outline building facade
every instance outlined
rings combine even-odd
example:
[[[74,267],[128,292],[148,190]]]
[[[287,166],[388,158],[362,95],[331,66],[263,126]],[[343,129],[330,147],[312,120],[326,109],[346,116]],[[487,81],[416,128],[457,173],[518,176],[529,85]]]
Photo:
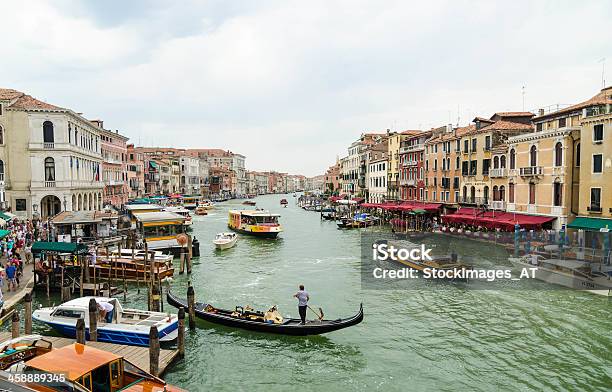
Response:
[[[101,148],[102,158],[102,176],[104,184],[103,205],[111,205],[116,207],[120,207],[128,201],[129,192],[127,176],[127,144],[128,138],[119,134],[118,131],[113,132],[104,129],[102,120],[92,120],[92,123],[98,127],[100,131]]]

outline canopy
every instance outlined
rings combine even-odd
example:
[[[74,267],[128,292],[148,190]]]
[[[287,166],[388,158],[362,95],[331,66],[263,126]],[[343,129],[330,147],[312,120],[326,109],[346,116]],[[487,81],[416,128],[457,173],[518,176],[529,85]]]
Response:
[[[0,239],[4,238],[5,237],[12,232],[8,230],[0,230]]]
[[[600,218],[581,217],[577,217],[566,227],[574,229],[579,229],[593,231],[599,231],[602,229],[606,229],[612,230],[612,219]]]
[[[483,227],[490,229],[498,229],[506,231],[513,231],[517,223],[521,228],[530,230],[535,229],[540,229],[543,225],[557,218],[554,217],[535,215],[520,214],[509,212],[488,211],[484,212],[473,209],[462,208],[453,214],[446,215],[441,217],[441,221],[447,223],[457,223]]]
[[[76,243],[68,242],[50,242],[36,241],[32,246],[32,253],[37,254],[42,252],[55,254],[64,253],[70,253],[76,255],[88,254],[88,250],[85,245]]]
[[[7,214],[8,213],[0,212],[0,219],[2,219],[6,221],[7,222],[12,220],[12,217]]]

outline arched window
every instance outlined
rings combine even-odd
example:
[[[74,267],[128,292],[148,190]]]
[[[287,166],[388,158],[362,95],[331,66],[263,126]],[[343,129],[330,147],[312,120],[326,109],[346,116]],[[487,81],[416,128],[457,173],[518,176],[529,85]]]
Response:
[[[580,167],[580,143],[577,143],[576,148],[575,161],[574,165],[576,166],[574,167]]]
[[[509,182],[509,196],[508,200],[510,203],[514,203],[514,202],[515,184],[511,182],[510,184]]]
[[[497,201],[499,200],[498,195],[499,197],[498,191],[498,187],[496,184],[493,188],[493,201]]]
[[[4,135],[2,126],[0,126],[0,144],[4,144]]]
[[[54,159],[50,157],[49,157],[44,160],[45,175],[45,181],[55,181],[55,166]]]
[[[562,183],[561,183],[559,178],[556,178],[554,182],[553,189],[553,205],[556,206],[561,206],[562,204]]]
[[[505,155],[502,155],[500,159],[500,168],[506,168],[506,159]]]
[[[465,186],[464,185],[462,194],[463,196],[463,201],[465,202],[467,198],[467,186]]]
[[[484,204],[488,204],[489,198],[489,187],[485,185],[483,194],[484,198]]]
[[[53,123],[49,121],[45,121],[43,124],[43,142],[46,143],[53,143],[54,141],[54,128]]]
[[[516,154],[514,149],[511,149],[510,152],[510,156],[509,161],[510,159],[509,165],[510,163],[510,169],[515,169],[516,167]]]
[[[555,166],[558,167],[562,166],[563,159],[562,155],[563,147],[562,149],[562,144],[561,142],[557,142],[555,145],[555,150],[554,148],[555,154]]]
[[[530,149],[530,166],[532,167],[537,166],[537,149],[535,145],[532,145]]]
[[[4,181],[4,163],[1,159],[0,162],[0,181]]]
[[[475,197],[476,191],[474,186],[471,186],[470,191],[470,198],[471,203],[475,203],[475,201],[476,195]]]
[[[493,160],[493,167],[494,169],[498,169],[499,167],[499,157],[497,156],[495,156]]]
[[[499,189],[499,193],[498,198],[499,201],[505,201],[505,186],[503,185],[501,185]]]

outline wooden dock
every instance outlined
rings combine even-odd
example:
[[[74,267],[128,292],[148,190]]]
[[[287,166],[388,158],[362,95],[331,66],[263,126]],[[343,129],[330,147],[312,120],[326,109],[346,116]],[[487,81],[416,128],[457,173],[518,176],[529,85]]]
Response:
[[[93,342],[87,341],[86,344],[92,347],[107,351],[123,357],[131,363],[148,372],[150,367],[149,360],[149,348],[147,347],[121,345],[117,344],[100,342]],[[170,364],[176,359],[179,353],[178,349],[161,349],[159,356],[159,369],[160,375],[165,373]],[[52,336],[44,336],[45,340],[52,342],[54,348],[60,348],[75,343],[74,339]],[[0,332],[0,341],[3,342],[12,339],[11,332]]]

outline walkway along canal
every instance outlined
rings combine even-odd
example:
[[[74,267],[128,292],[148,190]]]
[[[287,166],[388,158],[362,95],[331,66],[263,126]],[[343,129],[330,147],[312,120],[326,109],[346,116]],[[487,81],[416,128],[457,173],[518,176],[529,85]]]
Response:
[[[297,317],[297,307],[293,295],[301,282],[311,294],[311,304],[324,310],[326,317],[334,318],[353,314],[364,302],[365,320],[357,326],[325,335],[310,337],[275,336],[227,328],[198,321],[196,330],[186,332],[186,360],[178,362],[167,371],[165,381],[192,391],[212,390],[229,391],[245,388],[270,391],[303,390],[345,391],[350,390],[441,390],[447,388],[470,390],[607,390],[612,378],[611,302],[606,298],[568,290],[518,290],[498,291],[470,290],[461,285],[436,283],[417,290],[367,290],[362,288],[360,273],[360,230],[338,230],[335,222],[322,220],[318,213],[303,211],[286,194],[256,197],[257,206],[280,214],[284,231],[275,241],[242,236],[234,248],[219,253],[212,244],[215,234],[227,230],[228,210],[242,208],[239,200],[221,203],[206,216],[194,216],[193,233],[200,241],[201,257],[195,260],[191,276],[175,274],[172,289],[184,298],[189,278],[193,281],[197,300],[228,308],[240,305],[264,309],[276,304],[283,316]],[[440,236],[434,238],[432,246],[455,248],[459,254],[471,255],[470,262],[483,268],[501,264],[509,267],[506,250],[498,246]],[[146,309],[146,290],[137,293],[136,285],[129,285],[126,305]],[[59,303],[59,296],[37,295],[35,306]],[[45,326],[35,324],[35,331],[51,333]],[[290,200],[287,209],[279,206],[282,197]],[[164,303],[165,311],[177,311]]]

